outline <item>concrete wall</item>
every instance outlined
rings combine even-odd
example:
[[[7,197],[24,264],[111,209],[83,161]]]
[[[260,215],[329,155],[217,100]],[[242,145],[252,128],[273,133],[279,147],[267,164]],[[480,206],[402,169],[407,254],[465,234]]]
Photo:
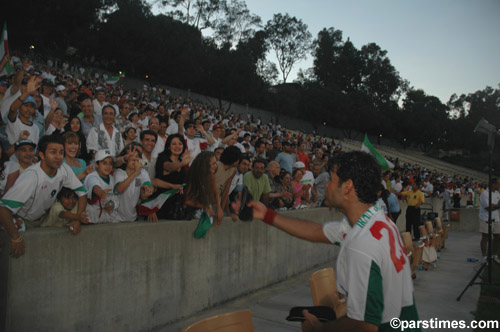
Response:
[[[148,331],[194,314],[202,310],[280,281],[318,265],[331,262],[333,266],[338,250],[336,246],[310,243],[296,239],[259,221],[247,223],[225,219],[220,227],[212,227],[204,240],[192,237],[198,221],[167,221],[151,224],[141,222],[88,226],[78,236],[72,236],[62,229],[32,229],[25,233],[26,254],[18,259],[10,258],[6,249],[2,250],[0,277],[0,331]],[[337,212],[323,208],[293,212],[295,216],[320,222],[341,219]],[[8,239],[2,231],[0,243],[4,249]]]

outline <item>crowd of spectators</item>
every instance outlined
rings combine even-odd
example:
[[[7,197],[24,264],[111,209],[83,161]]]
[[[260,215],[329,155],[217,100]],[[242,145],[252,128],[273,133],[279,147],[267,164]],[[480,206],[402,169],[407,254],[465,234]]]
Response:
[[[186,218],[186,213],[177,213],[186,206],[204,210],[219,224],[225,214],[237,220],[228,209],[229,195],[244,184],[254,198],[275,209],[298,209],[324,206],[324,199],[329,176],[327,169],[329,159],[342,151],[341,141],[285,129],[277,122],[266,123],[250,114],[237,115],[188,98],[171,96],[168,90],[145,85],[143,89],[126,89],[119,83],[107,84],[105,75],[51,61],[34,64],[28,58],[5,57],[0,64],[0,72],[8,60],[12,61],[16,69],[13,74],[0,77],[0,151],[0,217],[13,218],[18,231],[31,227],[68,226],[73,233],[79,233],[81,224],[129,221]],[[457,196],[469,195],[472,206],[481,186],[472,179],[449,177],[412,165],[400,165],[396,159],[394,170],[382,174],[380,201],[388,213],[397,219],[398,214],[393,196],[401,198],[410,185],[418,183],[425,197],[443,196],[447,202]],[[136,209],[142,202],[154,200],[167,192],[173,195],[152,209]],[[57,172],[59,177],[57,183],[52,179]]]

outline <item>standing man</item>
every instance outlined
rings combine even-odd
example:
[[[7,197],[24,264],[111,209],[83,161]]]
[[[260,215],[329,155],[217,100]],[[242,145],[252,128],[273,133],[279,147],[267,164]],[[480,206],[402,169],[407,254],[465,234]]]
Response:
[[[339,292],[346,296],[347,315],[330,322],[322,323],[314,316],[305,311],[303,313],[306,319],[302,326],[303,331],[373,331],[390,329],[389,323],[392,318],[399,317],[404,320],[411,321],[419,320],[413,297],[413,288],[410,265],[404,250],[398,229],[375,204],[380,183],[380,168],[372,156],[366,153],[357,151],[338,155],[331,164],[329,170],[331,179],[327,186],[326,205],[338,208],[347,218],[352,228],[343,239],[337,261],[337,283]],[[279,215],[259,202],[253,201],[248,205],[253,207],[253,218],[262,220],[266,223],[299,238],[314,242],[327,243],[334,243],[338,236],[338,223],[320,224]]]
[[[80,221],[73,221],[68,224],[73,234],[78,234],[80,230],[80,222],[88,222],[85,209],[87,203],[86,196],[87,192],[70,167],[63,163],[64,153],[64,147],[60,137],[51,135],[42,137],[39,143],[39,153],[40,162],[24,171],[14,185],[0,200],[0,223],[5,229],[12,240],[11,253],[14,257],[18,257],[25,253],[25,244],[16,227],[17,223],[25,223],[36,226],[55,202],[58,193],[64,187],[71,189],[79,196],[77,213],[80,217]]]
[[[100,150],[109,150],[114,157],[120,153],[124,147],[122,136],[118,130],[114,127],[115,117],[115,108],[108,104],[102,108],[102,123],[97,127],[93,127],[90,131],[86,141],[88,152],[93,151],[94,153]]]
[[[406,232],[411,232],[412,227],[413,229],[414,239],[419,240],[420,238],[420,232],[419,228],[420,222],[420,205],[425,203],[425,199],[424,195],[420,190],[420,180],[416,180],[411,184],[412,190],[410,191],[405,191],[400,193],[400,195],[407,198],[408,207],[407,208],[405,218],[406,216]]]
[[[83,93],[78,97],[81,110],[83,114],[81,118],[81,129],[85,137],[87,138],[92,128],[97,127],[102,123],[102,117],[94,113],[93,102],[91,98],[87,94]],[[79,116],[80,118],[80,113]]]
[[[491,183],[491,188],[483,191],[480,196],[479,224],[480,231],[482,234],[480,245],[483,258],[483,261],[486,261],[487,255],[488,231],[488,210],[491,210],[493,241],[492,251],[493,259],[498,261],[498,251],[500,247],[500,211],[499,213],[500,205],[500,178],[492,178]],[[489,190],[491,190],[491,204],[489,204]]]

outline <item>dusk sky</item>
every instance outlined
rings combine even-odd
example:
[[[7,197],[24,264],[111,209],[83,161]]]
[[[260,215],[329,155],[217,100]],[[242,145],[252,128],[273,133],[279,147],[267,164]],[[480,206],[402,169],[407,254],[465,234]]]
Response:
[[[262,18],[264,24],[276,13],[288,13],[304,21],[315,39],[320,29],[332,27],[342,30],[344,41],[348,37],[359,50],[363,45],[374,42],[387,52],[392,64],[399,71],[402,78],[407,79],[414,88],[423,89],[427,94],[436,96],[446,103],[452,94],[471,93],[489,86],[497,88],[500,81],[500,1],[492,0],[422,0],[416,1],[394,0],[291,0],[284,1],[271,0],[246,0],[249,10]],[[306,69],[312,66],[312,58],[298,64],[296,69],[301,68]]]
[[[359,50],[363,45],[373,42],[388,52],[388,57],[402,78],[409,80],[412,87],[424,90],[427,94],[436,96],[446,103],[452,94],[469,94],[489,86],[497,89],[500,82],[500,0],[420,0],[416,1],[404,0],[244,0],[251,12],[260,16],[264,25],[276,13],[287,13],[300,19],[307,24],[310,32],[315,39],[320,29],[332,27],[342,31],[344,42],[348,37]],[[299,62],[294,68],[287,81],[293,81],[299,69],[307,69],[312,67],[312,59],[310,55],[307,60]],[[268,59],[275,62],[275,54],[269,54]]]

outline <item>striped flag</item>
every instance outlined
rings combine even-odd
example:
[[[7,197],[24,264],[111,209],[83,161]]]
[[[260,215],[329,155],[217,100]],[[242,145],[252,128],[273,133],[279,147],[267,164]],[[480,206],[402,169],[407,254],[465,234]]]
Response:
[[[125,73],[120,73],[120,75],[118,76],[111,77],[106,79],[106,85],[108,86],[112,86],[118,82],[119,81],[124,79],[125,77]]]
[[[368,138],[367,134],[365,134],[365,137],[363,143],[361,147],[361,151],[369,153],[376,159],[377,163],[381,166],[382,170],[389,170],[394,168],[394,164],[393,164],[381,155],[372,145]]]
[[[7,26],[5,22],[4,25],[2,32],[0,43],[0,61],[5,55],[9,54],[8,45],[8,41]],[[9,60],[6,65],[2,72],[1,71],[0,76],[13,74],[12,73],[14,72],[13,66]]]
[[[157,212],[169,198],[173,196],[180,191],[177,189],[172,189],[162,193],[156,197],[145,200],[139,203],[137,207],[137,211],[138,215],[146,216]]]

